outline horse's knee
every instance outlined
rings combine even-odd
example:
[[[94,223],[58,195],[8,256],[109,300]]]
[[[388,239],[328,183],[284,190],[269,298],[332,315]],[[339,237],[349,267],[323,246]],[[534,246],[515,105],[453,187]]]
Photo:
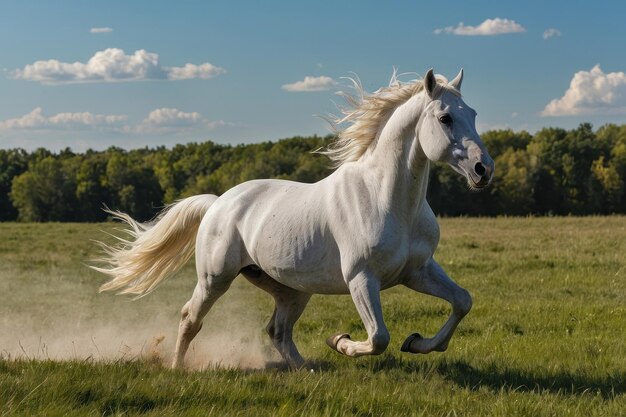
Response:
[[[470,312],[472,305],[472,298],[470,294],[467,290],[461,288],[455,295],[453,308],[455,313],[461,315],[459,316],[464,316]]]
[[[270,324],[266,329],[273,343],[280,344],[286,341],[291,340],[292,334],[292,330],[289,328],[281,324],[278,325],[274,324]]]
[[[372,351],[372,355],[377,355],[381,354],[385,351],[388,346],[390,342],[390,334],[386,331],[378,332],[373,335],[371,339]]]
[[[181,310],[181,319],[180,326],[181,334],[188,336],[195,337],[202,327],[203,323],[201,320],[191,314],[191,303],[187,302]]]

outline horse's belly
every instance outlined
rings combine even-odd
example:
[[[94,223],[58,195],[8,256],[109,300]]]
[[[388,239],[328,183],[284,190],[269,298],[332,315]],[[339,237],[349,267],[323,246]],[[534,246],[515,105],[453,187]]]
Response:
[[[254,256],[255,260],[260,268],[277,281],[294,289],[309,293],[332,294],[341,294],[349,292],[341,271],[339,252],[336,243],[323,238],[321,234],[293,233],[281,238],[276,236],[268,237],[257,244]]]
[[[273,262],[269,262],[266,266],[260,265],[265,272],[277,281],[291,288],[308,293],[327,294],[344,294],[349,292],[348,288],[342,275],[340,268],[332,268],[328,265],[322,262],[315,264],[308,262],[298,263],[290,265],[278,261]]]
[[[296,272],[288,269],[280,270],[276,268],[267,273],[278,282],[291,288],[304,292],[314,294],[348,294],[349,290],[341,274],[308,272]]]

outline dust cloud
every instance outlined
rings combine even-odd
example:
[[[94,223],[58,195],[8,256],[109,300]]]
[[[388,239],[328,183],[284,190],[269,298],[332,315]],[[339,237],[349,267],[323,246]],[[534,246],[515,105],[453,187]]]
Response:
[[[102,311],[94,316],[93,305],[85,304],[77,310],[70,308],[71,314],[59,315],[53,311],[29,313],[26,306],[22,312],[4,312],[0,318],[0,356],[5,359],[38,359],[92,361],[117,361],[144,360],[170,367],[175,346],[178,328],[178,312],[180,308],[158,314],[145,315],[144,311],[133,310],[135,302],[105,302],[107,308],[112,310],[113,319]],[[245,310],[240,301],[235,303],[230,299],[217,304],[205,319],[203,327],[192,343],[187,354],[185,364],[188,369],[199,370],[212,367],[262,369],[281,360],[271,344],[264,330],[266,314],[240,314]],[[128,311],[127,318],[119,312],[120,308]]]

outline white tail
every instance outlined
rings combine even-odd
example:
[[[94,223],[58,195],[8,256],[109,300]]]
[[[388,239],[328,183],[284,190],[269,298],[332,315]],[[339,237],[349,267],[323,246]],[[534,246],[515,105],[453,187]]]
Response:
[[[155,289],[157,285],[182,267],[194,254],[196,237],[200,223],[205,214],[216,199],[215,195],[205,194],[184,199],[170,205],[160,212],[153,224],[142,224],[135,221],[127,214],[117,211],[106,210],[115,217],[131,226],[132,230],[126,230],[132,239],[126,239],[115,236],[120,242],[113,246],[98,241],[106,256],[96,261],[109,264],[105,267],[90,267],[109,276],[111,280],[100,287],[100,291],[121,290],[119,294],[135,294],[142,297]]]

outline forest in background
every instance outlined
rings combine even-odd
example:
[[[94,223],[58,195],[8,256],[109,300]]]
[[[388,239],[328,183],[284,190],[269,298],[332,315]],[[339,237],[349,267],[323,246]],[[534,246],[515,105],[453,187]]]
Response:
[[[63,221],[94,222],[107,220],[103,206],[121,210],[140,220],[148,220],[165,205],[181,198],[202,193],[221,194],[238,183],[257,178],[278,178],[304,182],[315,182],[331,174],[327,157],[311,152],[328,145],[333,138],[314,136],[289,138],[277,141],[233,146],[208,142],[162,147],[128,150],[112,147],[104,151],[73,152],[69,148],[56,153],[42,148],[30,152],[20,149],[0,150],[0,221]],[[481,136],[496,164],[495,176],[491,186],[480,192],[470,192],[465,179],[444,164],[433,164],[429,185],[428,200],[436,214],[445,216],[556,215],[626,214],[626,125],[607,124],[594,131],[591,124],[584,123],[573,129],[545,128],[533,134],[524,131],[498,130],[488,131]]]

